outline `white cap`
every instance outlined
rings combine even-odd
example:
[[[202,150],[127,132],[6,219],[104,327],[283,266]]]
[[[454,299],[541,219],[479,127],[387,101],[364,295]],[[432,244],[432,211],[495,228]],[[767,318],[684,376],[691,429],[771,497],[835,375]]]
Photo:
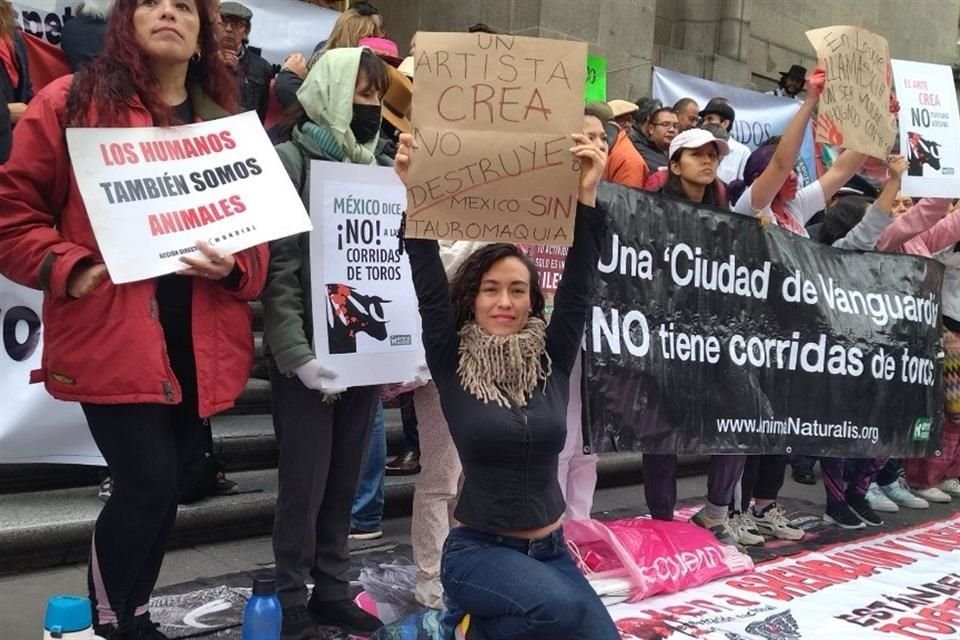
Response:
[[[729,151],[729,147],[727,142],[717,138],[710,132],[704,129],[696,128],[692,128],[676,135],[670,143],[668,156],[671,160],[679,149],[693,149],[698,148],[710,143],[715,143],[718,150],[718,157],[722,158],[727,155]]]

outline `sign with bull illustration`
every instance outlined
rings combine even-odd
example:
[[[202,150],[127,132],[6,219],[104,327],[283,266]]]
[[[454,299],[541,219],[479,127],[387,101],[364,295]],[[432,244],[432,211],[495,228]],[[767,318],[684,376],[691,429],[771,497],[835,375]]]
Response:
[[[419,365],[424,362],[419,314],[408,259],[398,251],[398,232],[406,202],[406,191],[391,168],[314,161],[311,167],[310,214],[315,226],[310,241],[314,348],[318,358],[338,376],[328,384],[333,388],[404,382],[415,379]]]

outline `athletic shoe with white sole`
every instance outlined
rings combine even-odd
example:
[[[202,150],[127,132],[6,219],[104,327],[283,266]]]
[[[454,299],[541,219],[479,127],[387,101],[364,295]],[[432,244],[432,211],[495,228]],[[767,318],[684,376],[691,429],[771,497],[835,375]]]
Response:
[[[960,497],[960,479],[953,478],[945,481],[936,487],[948,495],[955,497]]]
[[[924,489],[912,489],[913,493],[931,503],[949,503],[952,499],[949,494],[936,487],[932,487]]]
[[[893,502],[900,507],[915,509],[925,509],[929,508],[929,503],[925,500],[913,494],[910,490],[904,479],[900,478],[895,483],[880,486],[881,491]]]
[[[707,517],[704,508],[697,512],[694,516],[689,519],[690,523],[710,531],[720,543],[735,547],[742,551],[743,549],[730,525],[729,519],[725,518],[718,520],[711,519]]]
[[[873,527],[883,526],[884,522],[873,510],[864,496],[847,495],[846,499],[848,504],[855,514],[867,525]]]
[[[759,513],[754,509],[751,516],[762,536],[794,541],[801,540],[805,535],[803,530],[793,526],[782,508],[775,503],[771,503]]]
[[[844,503],[837,503],[833,504],[828,504],[823,519],[827,523],[836,525],[844,529],[861,529],[867,526],[863,520],[858,516],[848,504]]]
[[[871,509],[876,512],[895,513],[899,512],[899,506],[886,495],[876,483],[871,483],[866,494],[866,498]]]
[[[757,528],[751,516],[748,514],[737,512],[729,516],[729,525],[738,543],[747,546],[759,546],[763,545],[765,540]]]
[[[383,537],[383,532],[380,528],[369,530],[356,527],[351,527],[348,537],[350,540],[365,541],[379,539]]]

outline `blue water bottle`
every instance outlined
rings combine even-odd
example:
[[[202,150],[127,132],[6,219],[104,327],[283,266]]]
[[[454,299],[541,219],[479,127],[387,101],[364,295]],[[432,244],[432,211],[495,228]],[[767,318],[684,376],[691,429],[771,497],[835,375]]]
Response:
[[[279,640],[281,632],[282,620],[282,609],[276,593],[275,579],[255,577],[253,583],[253,594],[245,606],[242,631],[242,640]]]

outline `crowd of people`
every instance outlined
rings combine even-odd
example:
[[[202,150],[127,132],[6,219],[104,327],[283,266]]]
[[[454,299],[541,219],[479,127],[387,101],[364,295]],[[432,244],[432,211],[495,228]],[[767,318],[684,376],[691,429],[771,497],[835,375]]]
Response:
[[[9,0],[0,0],[0,274],[44,293],[44,351],[38,378],[55,398],[79,402],[111,475],[91,544],[88,579],[97,633],[110,640],[164,638],[150,617],[149,603],[180,501],[238,490],[213,460],[209,417],[232,406],[248,379],[254,354],[248,301],[261,299],[279,458],[279,486],[273,540],[284,640],[316,639],[319,624],[358,634],[375,633],[382,623],[350,600],[348,540],[380,537],[384,474],[417,474],[411,524],[417,601],[437,614],[445,638],[619,638],[608,613],[571,558],[563,539],[563,520],[590,518],[598,467],[581,413],[584,380],[581,344],[604,224],[596,187],[604,180],[759,219],[810,240],[848,250],[898,252],[937,258],[948,267],[943,290],[946,408],[942,456],[916,460],[819,458],[826,495],[825,521],[846,529],[883,525],[880,513],[960,498],[960,210],[944,198],[909,199],[898,192],[906,160],[892,155],[883,185],[856,176],[867,157],[847,149],[816,179],[800,185],[794,166],[825,81],[824,69],[789,68],[774,93],[797,100],[800,108],[784,131],[752,151],[730,136],[738,105],[719,95],[702,106],[690,97],[668,106],[651,97],[587,104],[569,150],[581,166],[575,234],[550,319],[532,261],[515,245],[405,240],[423,323],[423,376],[388,387],[337,388],[336,375],[313,350],[309,238],[300,234],[227,256],[202,242],[177,274],[121,285],[111,283],[78,188],[63,132],[66,127],[149,127],[201,122],[248,110],[257,112],[308,211],[311,161],[393,166],[405,182],[413,160],[410,115],[416,41],[406,59],[386,36],[382,17],[372,3],[355,1],[308,57],[293,52],[275,69],[248,44],[256,16],[245,4],[212,0],[86,0],[64,29],[62,46],[75,72],[34,91]],[[777,455],[712,455],[703,507],[690,521],[737,548],[804,536],[778,503],[789,458]],[[644,493],[652,518],[672,521],[676,505],[676,455],[647,454],[643,466]],[[401,406],[407,450],[386,462],[383,402]],[[813,457],[791,460],[796,481],[813,483]],[[481,23],[469,31],[494,31]]]

